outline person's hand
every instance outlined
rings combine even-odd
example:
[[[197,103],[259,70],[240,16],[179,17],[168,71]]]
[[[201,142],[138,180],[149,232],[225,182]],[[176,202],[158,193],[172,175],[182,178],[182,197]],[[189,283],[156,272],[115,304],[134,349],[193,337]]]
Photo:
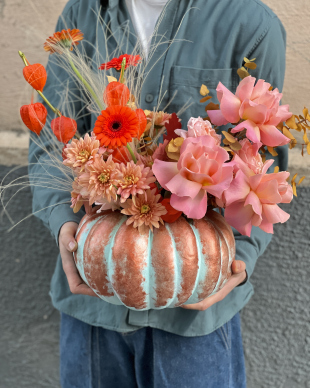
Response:
[[[67,222],[61,227],[59,235],[59,244],[60,252],[62,260],[63,269],[65,273],[69,284],[70,290],[73,294],[80,294],[92,296],[97,296],[88,285],[86,285],[80,276],[74,262],[73,254],[77,249],[78,246],[75,240],[75,236],[78,226],[78,224],[74,222]]]
[[[211,296],[198,303],[180,306],[185,309],[198,310],[203,311],[207,309],[216,303],[224,299],[232,290],[246,279],[246,265],[243,261],[235,260],[232,264],[231,268],[233,273],[222,289],[218,292]]]

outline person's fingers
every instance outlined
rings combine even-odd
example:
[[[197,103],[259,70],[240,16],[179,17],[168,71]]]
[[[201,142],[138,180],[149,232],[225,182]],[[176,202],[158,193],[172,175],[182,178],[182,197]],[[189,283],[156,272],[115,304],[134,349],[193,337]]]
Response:
[[[78,224],[74,222],[66,222],[62,227],[60,231],[59,241],[61,239],[61,243],[65,246],[68,251],[72,252],[76,251],[78,246],[76,240],[75,241],[75,236],[78,226]]]
[[[234,274],[242,273],[246,269],[246,265],[243,261],[239,260],[234,260],[231,266],[232,272]]]
[[[74,237],[78,226],[75,222],[69,222],[64,224],[60,231],[59,240],[59,245],[63,268],[67,278],[70,290],[74,294],[82,294],[92,296],[97,296],[91,288],[87,286],[81,278],[74,262],[73,254],[72,252],[77,250],[77,244]]]
[[[194,304],[184,305],[180,307],[187,309],[204,311],[210,307],[214,304],[222,300],[239,284],[244,281],[246,275],[245,268],[246,266],[244,262],[240,261],[239,262],[244,269],[239,273],[234,273],[228,280],[222,289],[215,294],[207,298],[200,302]]]
[[[60,244],[60,250],[62,261],[63,268],[67,278],[70,290],[74,294],[83,294],[91,296],[97,296],[83,281],[80,276],[74,262],[73,255],[71,252],[69,252],[63,244]]]

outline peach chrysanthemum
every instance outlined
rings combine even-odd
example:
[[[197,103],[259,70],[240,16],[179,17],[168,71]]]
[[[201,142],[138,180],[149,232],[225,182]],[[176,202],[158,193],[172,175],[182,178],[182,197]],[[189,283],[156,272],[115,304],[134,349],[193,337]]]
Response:
[[[78,178],[75,178],[75,179],[72,184],[72,188],[73,190],[71,193],[71,208],[73,208],[74,213],[77,213],[80,209],[84,203],[84,199],[82,195],[81,194],[82,187],[80,186]]]
[[[151,190],[146,190],[143,194],[139,194],[131,199],[128,199],[122,206],[125,208],[120,212],[126,215],[131,216],[126,222],[127,226],[133,223],[133,227],[138,228],[139,232],[142,233],[148,232],[150,228],[153,232],[153,227],[159,228],[159,223],[165,224],[164,223],[161,216],[166,214],[167,212],[166,208],[160,203],[157,202],[160,198],[160,194],[155,195],[155,189]]]
[[[118,189],[117,194],[121,196],[121,203],[125,202],[130,195],[134,196],[138,194],[143,194],[145,190],[150,188],[149,184],[156,181],[156,179],[149,167],[145,167],[139,160],[136,165],[133,161],[129,161],[126,165],[122,163],[118,165],[118,174],[117,183]]]
[[[60,54],[63,49],[68,49],[73,50],[73,45],[78,45],[79,41],[83,40],[83,33],[78,29],[66,29],[68,30],[63,30],[59,32],[54,33],[51,37],[48,38],[44,44],[44,50],[48,52],[49,50],[52,54],[56,52]]]
[[[100,142],[96,139],[89,136],[87,133],[84,138],[77,139],[73,139],[71,143],[66,146],[64,150],[64,153],[66,157],[63,162],[63,164],[71,168],[77,172],[77,173],[81,172],[85,170],[85,165],[92,163],[94,157],[98,152],[100,146]]]
[[[138,154],[138,159],[142,162],[145,167],[153,168],[152,167],[152,166],[154,162],[153,156],[151,155],[142,155]]]
[[[114,163],[111,156],[105,161],[97,154],[94,159],[92,164],[86,166],[85,173],[81,174],[79,178],[79,182],[85,188],[81,192],[83,196],[89,195],[89,204],[91,205],[95,202],[101,203],[105,199],[109,201],[109,202],[118,200],[117,199],[116,177],[118,172],[116,163]]]
[[[163,127],[170,120],[171,116],[172,115],[162,111],[157,112],[145,110],[144,112],[146,116],[148,122],[150,122],[156,127]]]

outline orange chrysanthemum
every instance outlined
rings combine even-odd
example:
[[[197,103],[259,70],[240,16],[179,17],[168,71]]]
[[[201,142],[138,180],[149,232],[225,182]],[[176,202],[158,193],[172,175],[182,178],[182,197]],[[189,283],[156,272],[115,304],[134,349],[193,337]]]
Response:
[[[69,29],[65,30],[60,31],[62,32],[57,32],[52,35],[52,36],[48,38],[44,44],[44,50],[48,52],[49,50],[52,54],[56,52],[61,54],[61,49],[70,49],[70,51],[72,51],[74,45],[78,45],[79,41],[83,40],[83,33],[78,29]]]
[[[112,106],[104,110],[97,120],[93,131],[100,142],[101,145],[109,148],[114,149],[125,145],[138,135],[139,123],[136,113],[126,106]]]
[[[124,58],[126,58],[126,62],[125,69],[126,69],[130,66],[137,66],[137,64],[141,61],[141,57],[138,55],[132,55],[124,54],[116,58],[114,58],[110,61],[106,63],[100,64],[102,65],[98,68],[101,70],[106,70],[112,68],[116,69],[118,71],[122,70],[121,69],[121,65]]]

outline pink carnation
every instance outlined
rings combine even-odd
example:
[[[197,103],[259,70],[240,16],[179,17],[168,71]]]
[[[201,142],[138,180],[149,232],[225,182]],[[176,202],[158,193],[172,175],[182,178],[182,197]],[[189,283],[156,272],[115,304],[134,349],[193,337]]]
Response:
[[[216,144],[216,140],[210,135],[195,137],[190,137],[184,140],[180,152],[180,158],[178,162],[167,162],[156,159],[153,166],[153,171],[161,186],[172,193],[170,204],[175,209],[184,212],[189,218],[200,219],[205,215],[207,208],[207,193],[219,198],[222,196],[223,191],[228,188],[233,177],[233,166],[224,162],[230,159],[228,153]]]
[[[186,139],[188,137],[196,137],[208,135],[212,136],[215,140],[217,145],[220,145],[221,141],[221,135],[216,134],[216,133],[211,124],[208,120],[204,120],[200,117],[197,118],[191,117],[188,122],[187,127],[188,127],[188,131],[181,129],[176,129],[175,132],[178,135]]]
[[[277,129],[276,126],[290,118],[292,114],[289,110],[289,105],[279,105],[282,95],[277,89],[270,91],[270,84],[261,79],[257,81],[256,85],[254,86],[256,78],[250,76],[245,78],[240,82],[235,95],[231,92],[220,82],[217,88],[217,96],[220,103],[220,110],[212,110],[207,112],[213,124],[218,125],[225,125],[229,123],[237,123],[242,119],[244,121],[237,125],[231,132],[236,133],[246,129],[246,137],[255,143],[261,142],[268,146],[275,147],[287,144],[290,140]]]
[[[156,181],[151,169],[148,167],[144,167],[141,161],[138,161],[136,165],[133,161],[129,161],[126,165],[122,163],[118,165],[117,174],[117,180],[116,184],[118,188],[117,194],[121,196],[121,203],[125,202],[127,198],[131,195],[143,194],[145,190],[150,188],[149,184]]]

